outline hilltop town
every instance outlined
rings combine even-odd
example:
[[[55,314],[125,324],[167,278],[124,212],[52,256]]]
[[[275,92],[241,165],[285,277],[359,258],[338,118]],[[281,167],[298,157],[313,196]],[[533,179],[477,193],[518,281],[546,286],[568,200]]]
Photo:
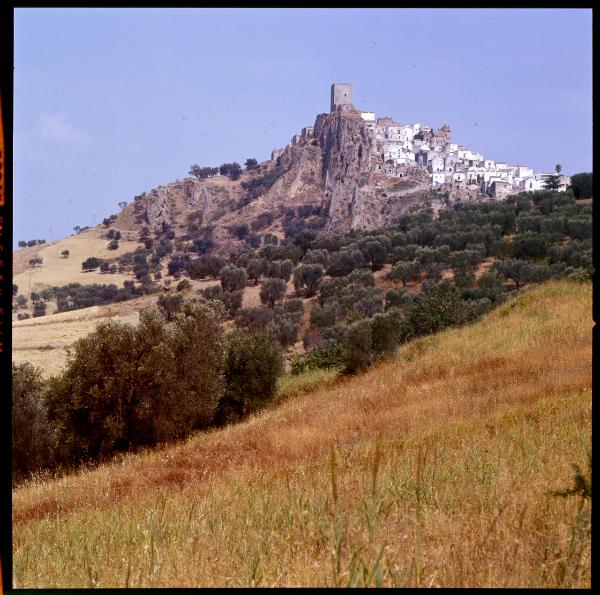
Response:
[[[330,113],[340,113],[348,117],[361,117],[371,136],[375,152],[381,155],[381,162],[375,166],[387,176],[402,177],[414,173],[415,165],[428,173],[431,188],[442,191],[451,191],[457,196],[479,195],[500,199],[510,194],[526,191],[535,191],[543,189],[548,178],[555,173],[534,172],[531,167],[486,158],[482,153],[468,149],[463,145],[452,142],[450,126],[445,122],[438,130],[425,123],[401,124],[389,116],[377,117],[374,112],[354,109],[352,83],[332,83]],[[291,139],[289,146],[312,142],[315,127],[307,126]],[[570,183],[570,176],[560,175],[558,190],[565,191]],[[285,149],[274,149],[270,159],[275,160],[284,153]]]

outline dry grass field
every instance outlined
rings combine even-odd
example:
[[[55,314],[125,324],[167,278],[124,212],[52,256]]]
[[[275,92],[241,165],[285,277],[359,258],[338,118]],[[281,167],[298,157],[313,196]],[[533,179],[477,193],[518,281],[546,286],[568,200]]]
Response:
[[[119,240],[119,248],[115,250],[107,250],[108,239],[99,237],[103,231],[95,228],[75,236],[70,236],[59,241],[18,250],[14,254],[13,264],[14,268],[13,283],[18,284],[20,292],[29,295],[31,291],[37,291],[49,286],[60,286],[79,281],[82,285],[95,283],[102,284],[113,283],[120,287],[124,281],[133,277],[122,274],[101,274],[99,270],[84,272],[81,269],[82,262],[92,256],[104,259],[114,259],[125,253],[135,250],[140,244],[136,241]],[[32,268],[28,264],[28,260],[36,256],[43,257],[43,262],[41,266]],[[63,250],[69,250],[69,257],[65,258],[60,255]]]
[[[282,402],[236,426],[199,434],[180,444],[131,455],[101,467],[62,478],[35,480],[13,491],[14,582],[17,588],[47,587],[323,586],[346,585],[501,587],[591,587],[589,503],[550,494],[572,485],[573,463],[584,467],[591,440],[591,285],[551,281],[509,301],[476,324],[412,342],[362,376],[347,378],[324,372],[282,380]]]

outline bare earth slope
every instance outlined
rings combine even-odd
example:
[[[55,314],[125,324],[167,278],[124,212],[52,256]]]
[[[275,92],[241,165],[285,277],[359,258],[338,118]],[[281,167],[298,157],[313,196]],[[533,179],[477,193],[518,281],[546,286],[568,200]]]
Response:
[[[451,330],[404,345],[391,360],[366,373],[296,397],[239,425],[195,436],[181,444],[138,455],[78,475],[26,485],[13,493],[15,587],[72,587],[274,585],[300,586],[319,585],[590,587],[590,539],[587,527],[588,503],[579,510],[577,498],[557,498],[549,493],[572,485],[572,464],[584,465],[591,438],[591,285],[552,281],[511,300],[473,326]]]

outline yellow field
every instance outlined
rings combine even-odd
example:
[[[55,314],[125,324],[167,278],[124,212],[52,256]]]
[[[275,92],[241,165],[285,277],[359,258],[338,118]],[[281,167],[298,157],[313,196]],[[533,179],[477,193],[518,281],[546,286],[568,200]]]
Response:
[[[572,484],[572,463],[584,467],[591,440],[591,285],[551,281],[508,302],[476,324],[418,340],[400,348],[394,357],[356,378],[283,379],[285,401],[237,425],[197,435],[180,444],[126,457],[119,461],[63,478],[32,482],[13,491],[14,587],[88,587],[385,585],[389,586],[590,587],[589,504],[550,495]]]
[[[37,291],[49,286],[60,286],[79,281],[82,285],[95,283],[102,284],[114,283],[121,288],[124,280],[133,278],[130,276],[118,273],[112,274],[101,274],[99,270],[83,272],[81,268],[83,262],[89,257],[93,256],[103,259],[110,259],[118,257],[125,253],[135,250],[140,244],[136,241],[119,240],[119,249],[113,250],[107,250],[108,240],[100,237],[101,231],[94,229],[75,236],[70,236],[59,241],[15,251],[13,282],[19,286],[19,292],[29,296],[31,291]],[[28,264],[29,259],[37,256],[44,258],[41,266],[32,268]],[[70,250],[69,258],[63,258],[60,253],[66,249]]]

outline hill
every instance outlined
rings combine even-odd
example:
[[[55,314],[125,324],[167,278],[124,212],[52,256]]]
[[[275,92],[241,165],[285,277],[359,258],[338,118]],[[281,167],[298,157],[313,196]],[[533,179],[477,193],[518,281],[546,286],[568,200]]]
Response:
[[[307,394],[300,394],[238,425],[197,435],[178,445],[136,455],[71,476],[28,483],[13,493],[14,576],[16,588],[264,585],[292,586],[381,584],[391,586],[590,587],[589,504],[550,495],[572,484],[572,463],[584,467],[591,439],[591,284],[551,281],[506,302],[477,323],[410,342],[362,376],[339,379]]]

